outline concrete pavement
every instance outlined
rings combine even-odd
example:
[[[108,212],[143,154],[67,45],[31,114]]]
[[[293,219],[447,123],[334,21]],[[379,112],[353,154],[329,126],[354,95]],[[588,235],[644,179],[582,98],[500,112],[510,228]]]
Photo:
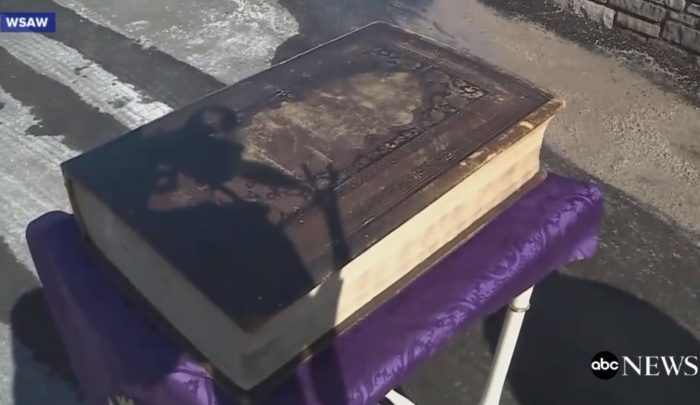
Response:
[[[378,19],[395,22],[454,44],[552,89],[569,101],[569,108],[552,124],[544,160],[556,171],[596,181],[604,188],[607,202],[606,228],[600,254],[594,262],[574,266],[546,282],[536,293],[515,363],[505,404],[633,404],[657,404],[661,395],[675,395],[675,400],[686,402],[698,397],[697,382],[683,380],[605,384],[594,379],[587,366],[592,354],[601,350],[700,353],[700,321],[697,314],[700,255],[697,236],[700,231],[700,113],[695,105],[697,68],[674,61],[672,55],[654,59],[654,51],[618,40],[592,23],[569,21],[555,9],[523,7],[522,2],[461,0],[378,0],[181,1],[121,2],[70,0],[0,0],[0,11],[57,11],[60,32],[44,35],[0,36],[0,165],[0,404],[78,404],[66,363],[51,326],[23,240],[23,226],[44,211],[67,207],[57,164],[64,159],[193,100],[350,29]],[[418,403],[474,404],[484,382],[498,328],[498,316],[471,329],[407,380],[405,387]]]

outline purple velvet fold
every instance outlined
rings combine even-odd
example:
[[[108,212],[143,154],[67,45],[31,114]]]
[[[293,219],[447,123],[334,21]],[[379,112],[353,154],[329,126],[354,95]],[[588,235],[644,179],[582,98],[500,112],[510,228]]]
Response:
[[[573,261],[587,258],[595,253],[603,209],[601,192],[595,185],[550,174],[544,182],[503,213],[470,241],[338,339],[333,346],[299,368],[295,376],[283,383],[264,401],[264,405],[357,405],[374,404],[399,382],[403,376],[468,324],[495,311],[516,295],[543,279],[550,272]],[[134,404],[175,405],[231,405],[236,403],[220,392],[206,372],[135,309],[98,267],[102,264],[84,252],[76,223],[69,214],[53,211],[32,222],[27,229],[27,240],[56,324],[69,353],[74,370],[89,404],[106,405],[109,399],[116,405],[118,396],[132,399]]]

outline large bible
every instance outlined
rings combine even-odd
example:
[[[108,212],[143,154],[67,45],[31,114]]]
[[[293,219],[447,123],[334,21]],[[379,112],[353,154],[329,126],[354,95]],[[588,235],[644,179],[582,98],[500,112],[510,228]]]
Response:
[[[283,369],[312,355],[321,338],[339,334],[425,270],[444,248],[462,243],[509,201],[541,179],[540,151],[546,126],[563,103],[537,87],[483,61],[386,23],[374,23],[313,49],[208,96],[64,163],[62,168],[75,215],[89,241],[100,250],[132,287],[232,385],[245,392],[272,380]]]

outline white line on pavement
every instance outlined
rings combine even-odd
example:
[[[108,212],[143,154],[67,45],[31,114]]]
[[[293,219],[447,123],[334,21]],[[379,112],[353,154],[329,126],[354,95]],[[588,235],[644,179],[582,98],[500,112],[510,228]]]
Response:
[[[117,2],[110,0],[54,0],[59,4],[72,10],[94,23],[111,29],[146,46],[152,46],[226,83],[234,83],[267,68],[276,48],[286,40],[298,33],[299,25],[289,12],[274,1],[268,0],[177,0],[145,2],[141,0],[121,0]]]
[[[0,161],[0,231],[20,262],[33,269],[24,238],[24,230],[29,221],[50,210],[67,209],[68,205],[59,164],[77,154],[62,143],[60,136],[27,136],[26,132],[32,126],[39,123],[39,118],[4,90],[0,89],[0,101],[5,105],[0,111],[0,153],[4,154]],[[0,38],[0,46],[41,75],[46,76],[68,87],[88,104],[113,117],[129,128],[134,128],[158,118],[172,110],[169,106],[157,101],[148,101],[130,85],[121,82],[113,75],[82,56],[79,52],[56,41],[37,34],[8,34]]]
[[[95,63],[83,57],[78,51],[59,42],[38,34],[23,34],[7,34],[0,38],[0,47],[4,48],[16,58],[40,74],[48,77],[68,87],[89,105],[109,114],[129,128],[137,127],[158,118],[172,110],[169,106],[157,101],[148,101],[130,85],[119,81],[118,78]]]
[[[27,129],[39,122],[29,110],[0,87],[0,103],[4,104],[0,112],[0,232],[19,261],[33,270],[24,234],[27,224],[32,220],[50,210],[68,209],[67,199],[59,166],[61,162],[77,154],[62,143],[60,136],[50,136],[38,137],[26,135]]]

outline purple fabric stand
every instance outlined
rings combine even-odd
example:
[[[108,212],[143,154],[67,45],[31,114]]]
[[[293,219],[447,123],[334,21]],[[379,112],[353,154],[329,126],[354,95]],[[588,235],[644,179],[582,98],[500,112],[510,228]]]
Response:
[[[399,383],[403,376],[470,322],[492,313],[552,271],[573,261],[590,257],[595,253],[603,209],[601,193],[594,185],[550,174],[546,180],[485,228],[468,243],[338,339],[332,347],[299,368],[295,376],[283,383],[264,401],[264,405],[372,405]],[[130,398],[134,404],[174,405],[235,404],[232,400],[218,390],[206,372],[131,305],[100,269],[100,262],[85,253],[75,221],[68,213],[51,212],[33,221],[27,229],[27,239],[53,315],[88,403],[96,405],[121,404],[117,397]]]

